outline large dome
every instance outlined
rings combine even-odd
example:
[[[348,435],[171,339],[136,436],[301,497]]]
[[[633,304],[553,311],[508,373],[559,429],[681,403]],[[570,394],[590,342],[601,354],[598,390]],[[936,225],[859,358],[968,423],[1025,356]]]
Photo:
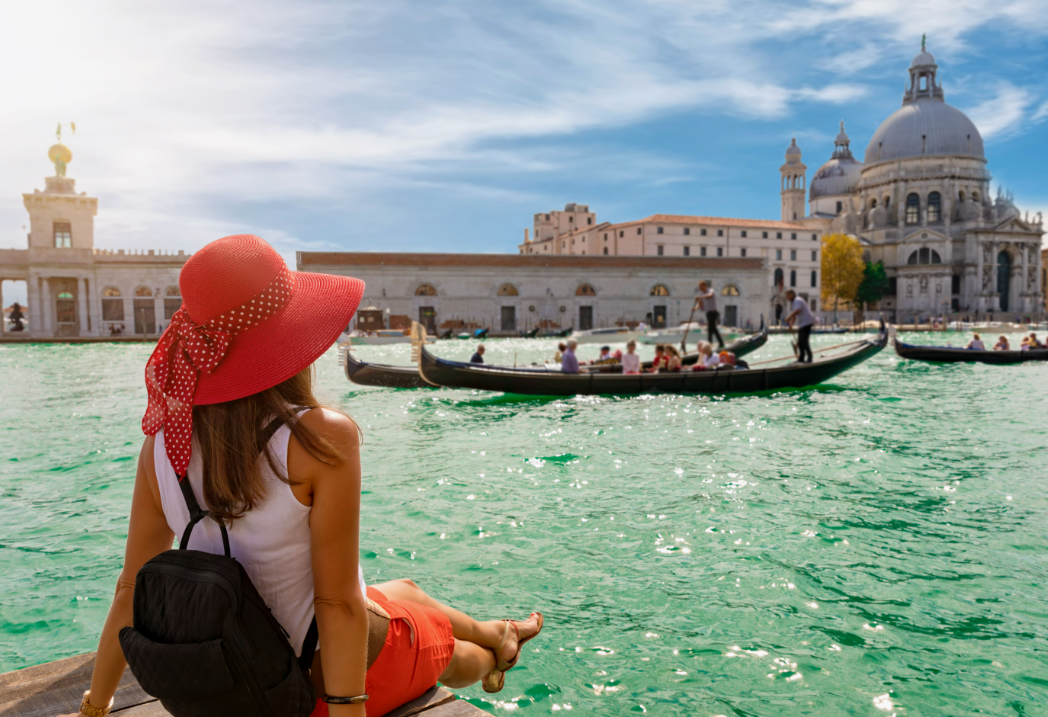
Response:
[[[946,104],[941,83],[937,83],[937,66],[931,53],[927,52],[922,42],[922,50],[913,60],[909,69],[910,83],[903,97],[903,106],[884,121],[873,135],[865,153],[864,161],[866,165],[879,162],[928,155],[946,155],[965,156],[985,159],[983,141],[978,129],[963,112]]]
[[[938,99],[926,98],[905,105],[886,119],[874,133],[866,150],[864,160],[867,165],[877,162],[926,155],[961,155],[985,158],[982,137],[973,122],[961,111]]]

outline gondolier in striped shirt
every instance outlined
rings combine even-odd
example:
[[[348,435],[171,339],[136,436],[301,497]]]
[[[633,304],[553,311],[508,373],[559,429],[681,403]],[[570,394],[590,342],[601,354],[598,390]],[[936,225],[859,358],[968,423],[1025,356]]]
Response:
[[[791,312],[786,318],[786,323],[792,328],[796,322],[798,331],[797,337],[798,353],[798,363],[811,363],[813,359],[810,343],[810,336],[815,320],[806,301],[797,296],[795,291],[791,289],[786,292],[786,297],[789,302]]]
[[[699,292],[696,299],[695,308],[704,311],[707,319],[707,327],[708,341],[712,344],[715,336],[720,349],[724,349],[724,343],[718,328],[717,323],[719,319],[719,313],[717,309],[716,296],[715,291],[708,285],[706,281],[700,281],[698,288]]]

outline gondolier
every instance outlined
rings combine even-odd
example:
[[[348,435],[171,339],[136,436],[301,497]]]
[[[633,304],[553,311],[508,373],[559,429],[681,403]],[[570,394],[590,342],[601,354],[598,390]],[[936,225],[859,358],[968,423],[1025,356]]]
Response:
[[[796,322],[798,331],[798,363],[811,363],[813,359],[810,343],[810,337],[815,321],[806,301],[797,296],[795,291],[791,290],[786,291],[786,297],[790,304],[791,313],[786,318],[786,323],[792,328]]]
[[[699,293],[696,299],[695,307],[705,312],[707,320],[707,330],[708,340],[711,344],[716,336],[719,349],[724,349],[724,342],[718,328],[717,323],[719,319],[719,313],[717,309],[716,294],[714,290],[710,288],[706,281],[700,281],[698,288]]]

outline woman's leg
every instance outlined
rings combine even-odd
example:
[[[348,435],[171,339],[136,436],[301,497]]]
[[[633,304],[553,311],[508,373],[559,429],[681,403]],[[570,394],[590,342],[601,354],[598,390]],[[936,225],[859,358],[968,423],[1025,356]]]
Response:
[[[495,660],[493,652],[489,649],[471,642],[456,639],[452,659],[439,678],[439,682],[443,685],[455,689],[464,688],[474,684],[481,680],[495,669]]]
[[[494,650],[502,648],[501,654],[504,659],[510,660],[517,654],[518,636],[522,639],[538,633],[538,620],[532,617],[517,623],[517,630],[510,629],[504,644],[503,639],[506,629],[505,620],[478,621],[463,613],[439,602],[428,595],[409,579],[401,579],[371,586],[391,600],[401,600],[425,605],[436,609],[448,617],[451,623],[453,634],[457,641],[456,652],[458,652],[458,643],[463,641]]]

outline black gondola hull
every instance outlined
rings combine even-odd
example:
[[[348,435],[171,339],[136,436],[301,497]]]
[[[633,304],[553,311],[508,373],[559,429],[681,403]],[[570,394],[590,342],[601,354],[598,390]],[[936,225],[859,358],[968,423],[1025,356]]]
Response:
[[[996,365],[1006,365],[1037,361],[1048,361],[1048,349],[1037,349],[1025,351],[999,351],[946,347],[918,346],[906,344],[895,339],[894,345],[897,355],[902,358],[928,362],[951,363],[982,363]]]
[[[351,352],[347,351],[345,358],[345,371],[348,379],[352,382],[360,385],[393,388],[434,388],[431,384],[422,379],[416,367],[402,367],[362,362],[355,358]]]
[[[883,332],[877,339],[858,342],[856,348],[812,364],[795,364],[764,369],[732,369],[632,375],[595,373],[571,374],[540,369],[515,369],[493,366],[480,366],[436,358],[423,347],[420,358],[420,373],[428,382],[445,387],[484,390],[515,394],[553,396],[598,395],[635,395],[648,393],[703,394],[719,395],[738,393],[747,393],[808,387],[827,381],[878,353],[887,344],[887,336]]]

